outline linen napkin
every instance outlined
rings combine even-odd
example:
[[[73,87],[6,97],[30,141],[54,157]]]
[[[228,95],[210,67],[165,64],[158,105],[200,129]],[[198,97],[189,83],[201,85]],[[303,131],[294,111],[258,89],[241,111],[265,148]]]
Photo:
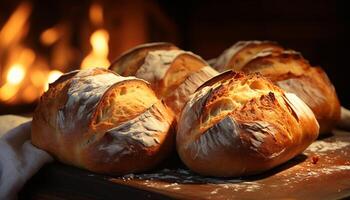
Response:
[[[16,199],[18,193],[25,183],[29,179],[46,163],[53,161],[53,158],[46,152],[37,148],[31,144],[30,138],[31,130],[31,119],[15,116],[8,115],[4,116],[0,116],[0,200]]]

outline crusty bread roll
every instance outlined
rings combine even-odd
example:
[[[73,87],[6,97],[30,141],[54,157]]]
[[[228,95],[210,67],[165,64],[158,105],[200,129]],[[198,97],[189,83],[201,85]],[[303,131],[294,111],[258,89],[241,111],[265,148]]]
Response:
[[[318,136],[319,127],[314,115],[307,105],[294,94],[286,93],[261,75],[255,74],[245,74],[228,71],[208,81],[201,86],[184,107],[178,125],[176,140],[178,153],[183,162],[192,170],[203,175],[225,177],[255,174],[272,168],[292,158],[307,148]]]
[[[320,125],[320,134],[330,133],[332,129],[336,125],[340,118],[340,104],[334,87],[323,70],[318,67],[311,67],[308,62],[298,53],[293,51],[273,52],[266,52],[266,51],[257,54],[254,58],[245,65],[241,70],[245,72],[258,72],[269,78],[272,81],[287,92],[294,93],[306,103],[313,111]]]
[[[283,50],[284,49],[275,42],[269,41],[240,41],[238,42],[227,49],[212,63],[214,68],[221,72],[224,71],[228,70],[233,69],[237,71],[241,69],[248,61],[258,53],[265,50],[276,51],[278,52]]]
[[[181,50],[160,50],[149,52],[145,58],[144,63],[140,67],[135,74],[136,77],[143,79],[149,82],[156,93],[160,97],[164,96],[177,87],[192,73],[200,70],[202,67],[207,66],[207,63],[200,57],[190,52]]]
[[[162,98],[166,104],[166,105],[170,107],[175,114],[176,118],[178,119],[180,115],[182,109],[185,104],[190,98],[190,97],[196,90],[199,87],[205,82],[211,78],[219,74],[218,72],[209,66],[204,66],[206,67],[202,67],[199,71],[191,73],[183,82],[167,94]]]
[[[163,100],[173,111],[178,118],[184,104],[186,103],[190,95],[203,83],[214,76],[218,75],[218,72],[209,66],[208,63],[199,56],[192,53],[192,52],[180,50],[175,46],[169,43],[150,43],[135,47],[122,54],[111,66],[110,69],[122,75],[134,76],[148,81],[158,97]]]
[[[140,45],[137,46],[127,51],[122,54],[113,62],[109,68],[111,70],[123,76],[134,76],[139,67],[144,63],[144,60],[149,51],[162,50],[174,50],[179,48],[170,43],[162,42],[156,42],[154,43],[148,43]]]
[[[294,93],[308,105],[314,113],[320,125],[320,134],[330,133],[331,129],[335,126],[340,117],[340,104],[334,87],[323,70],[318,67],[312,67],[307,60],[302,57],[301,54],[290,50],[287,51],[275,43],[263,41],[245,41],[243,42],[238,42],[216,59],[214,66],[220,71],[230,68],[236,71],[251,72],[258,72],[266,76],[283,89],[290,93]]]
[[[116,175],[134,172],[141,172],[152,168],[168,155],[173,148],[174,139],[173,126],[174,117],[171,112],[157,97],[146,81],[132,77],[122,77],[108,70],[100,69],[91,69],[87,70],[75,71],[64,75],[51,85],[47,92],[42,96],[33,116],[32,129],[32,143],[36,146],[47,151],[62,162],[90,170],[96,172]]]

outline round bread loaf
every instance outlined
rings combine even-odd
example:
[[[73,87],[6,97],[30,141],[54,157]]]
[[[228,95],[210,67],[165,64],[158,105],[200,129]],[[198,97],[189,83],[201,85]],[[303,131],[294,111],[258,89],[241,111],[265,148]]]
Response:
[[[32,143],[39,148],[45,150],[62,162],[90,170],[90,171],[115,175],[148,170],[160,163],[173,149],[175,136],[173,130],[174,115],[157,97],[146,81],[132,77],[122,77],[108,70],[100,69],[87,69],[89,70],[74,71],[60,77],[57,81],[50,85],[49,90],[42,96],[34,113],[32,124]]]
[[[183,162],[192,170],[203,175],[223,177],[237,176],[254,174],[265,171],[289,160],[307,148],[318,136],[319,127],[314,115],[307,105],[294,94],[286,93],[268,80],[257,74],[246,75],[229,71],[211,79],[202,85],[187,103],[183,109],[178,125],[176,140],[178,153]]]
[[[158,50],[174,50],[179,48],[170,43],[162,42],[156,42],[154,43],[148,43],[140,45],[137,46],[127,51],[122,54],[113,62],[109,68],[111,70],[123,76],[135,76],[136,72],[143,63],[145,58],[148,53],[148,52]]]
[[[334,87],[323,70],[318,67],[312,67],[307,60],[302,57],[300,53],[291,50],[286,51],[276,43],[267,41],[244,41],[237,43],[222,53],[215,62],[214,67],[220,71],[228,69],[232,69],[236,71],[251,72],[258,72],[266,76],[283,89],[288,92],[296,94],[300,98],[309,106],[314,113],[320,125],[320,134],[330,133],[340,119],[340,104]]]

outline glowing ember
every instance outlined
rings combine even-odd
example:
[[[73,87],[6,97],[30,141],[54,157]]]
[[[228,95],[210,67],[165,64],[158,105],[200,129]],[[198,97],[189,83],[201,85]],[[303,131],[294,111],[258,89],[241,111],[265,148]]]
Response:
[[[23,80],[25,73],[25,71],[23,65],[19,64],[14,64],[10,69],[7,74],[7,82],[10,84],[18,84]]]

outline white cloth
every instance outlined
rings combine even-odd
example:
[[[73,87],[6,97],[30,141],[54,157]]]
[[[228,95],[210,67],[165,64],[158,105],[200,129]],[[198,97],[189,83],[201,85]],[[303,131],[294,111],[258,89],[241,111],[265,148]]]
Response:
[[[39,149],[32,145],[30,140],[31,128],[31,121],[22,124],[10,130],[4,134],[0,134],[0,200],[17,199],[17,194],[25,183],[29,179],[46,163],[53,161],[53,158],[47,153]],[[0,118],[4,123],[3,116],[2,115]]]

